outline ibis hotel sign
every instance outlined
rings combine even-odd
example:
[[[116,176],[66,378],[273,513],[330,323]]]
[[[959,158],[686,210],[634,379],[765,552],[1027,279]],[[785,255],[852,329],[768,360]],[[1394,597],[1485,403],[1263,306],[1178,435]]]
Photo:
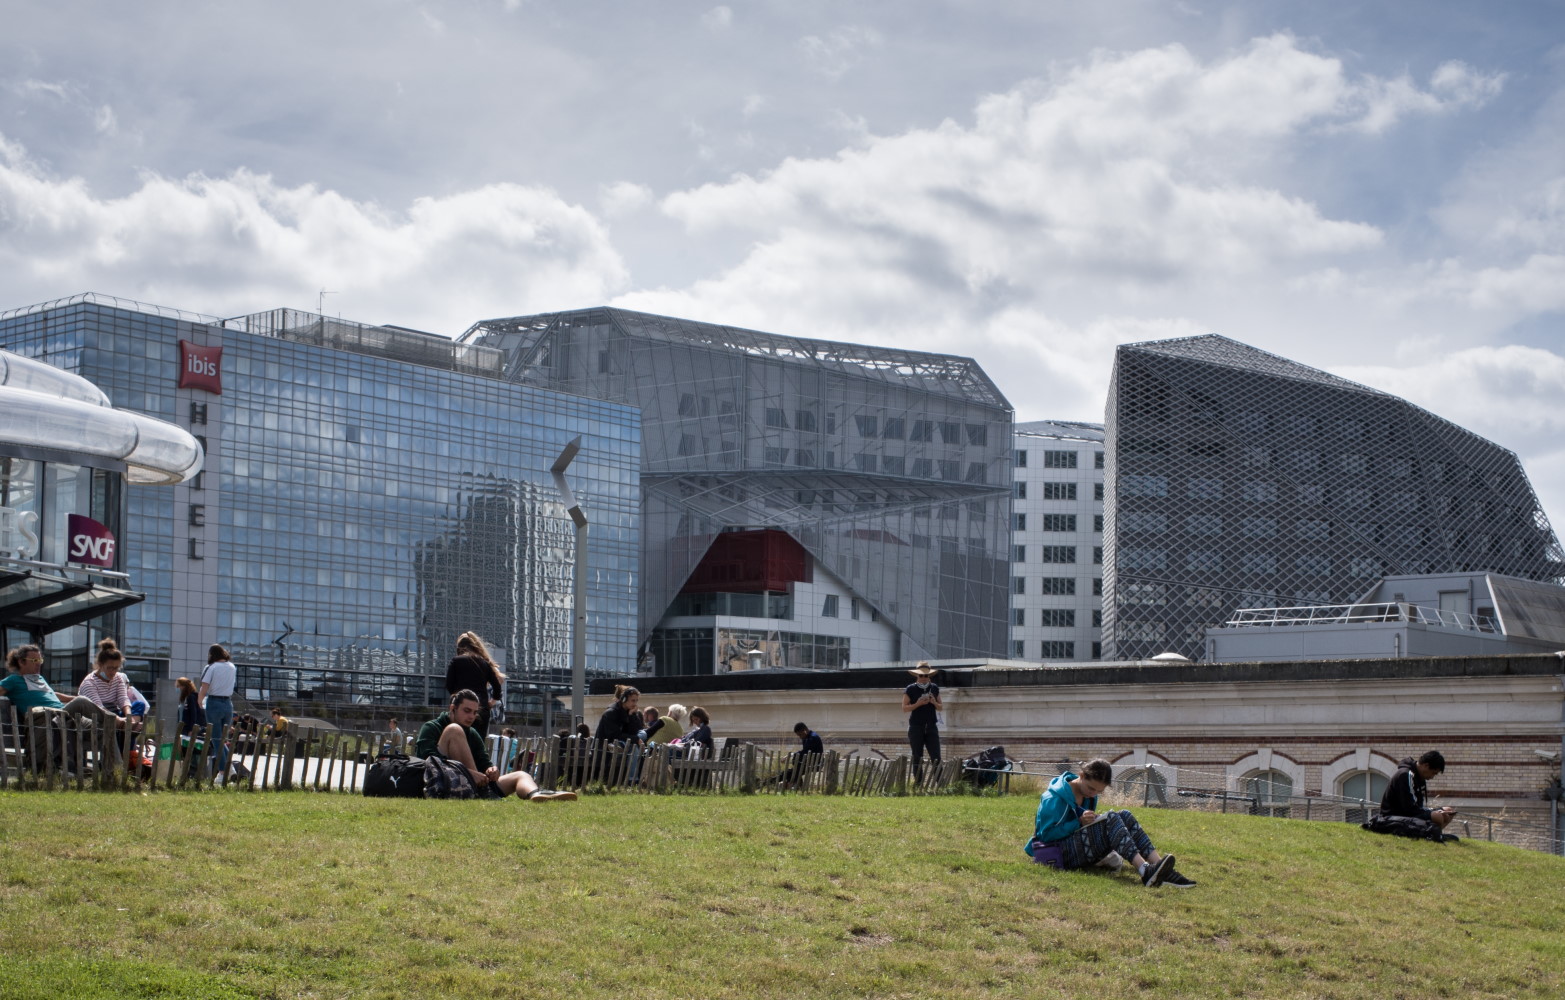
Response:
[[[222,346],[205,347],[182,339],[179,343],[180,353],[180,368],[177,387],[198,389],[215,394],[222,394],[221,376]]]

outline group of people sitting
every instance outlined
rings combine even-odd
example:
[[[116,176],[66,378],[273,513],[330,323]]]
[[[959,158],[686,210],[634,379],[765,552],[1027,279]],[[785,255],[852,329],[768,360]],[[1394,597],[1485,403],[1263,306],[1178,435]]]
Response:
[[[1051,780],[1041,797],[1035,820],[1035,832],[1023,850],[1036,861],[1061,869],[1082,869],[1095,866],[1116,869],[1130,863],[1146,887],[1192,888],[1197,883],[1175,869],[1175,855],[1160,852],[1129,810],[1097,811],[1098,799],[1113,783],[1112,765],[1102,758],[1083,763],[1079,774],[1068,770]],[[1449,842],[1459,838],[1443,832],[1457,814],[1453,807],[1429,808],[1427,782],[1446,769],[1442,753],[1432,750],[1416,758],[1404,758],[1385,789],[1378,813],[1362,826],[1370,831]]]
[[[665,714],[654,707],[641,708],[639,704],[640,691],[632,685],[616,685],[613,703],[602,713],[593,738],[606,743],[620,742],[639,745],[667,744],[678,747],[712,746],[711,721],[709,713],[699,706],[687,710],[682,704],[671,704]],[[691,726],[687,732],[684,722],[687,717]]]
[[[122,672],[123,656],[113,639],[104,639],[99,644],[93,668],[81,684],[76,696],[62,700],[41,673],[44,661],[41,649],[34,645],[21,645],[10,650],[6,659],[7,674],[0,682],[0,687],[18,712],[31,721],[52,721],[67,717],[95,720],[118,731],[136,725],[147,710],[147,700],[130,685]],[[104,740],[108,766],[123,769],[118,739]]]

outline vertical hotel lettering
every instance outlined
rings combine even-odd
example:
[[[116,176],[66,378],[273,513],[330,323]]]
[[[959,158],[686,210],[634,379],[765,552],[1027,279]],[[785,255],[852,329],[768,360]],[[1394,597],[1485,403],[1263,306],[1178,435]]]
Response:
[[[180,354],[180,371],[177,386],[181,388],[197,389],[217,395],[222,395],[222,346],[205,346],[183,340],[179,342]],[[208,420],[208,403],[192,401],[189,404],[188,427],[201,445],[204,453],[209,453],[206,431]],[[206,523],[206,504],[194,502],[194,495],[187,509],[187,526],[191,528],[204,528]],[[202,539],[192,533],[188,539],[187,557],[192,560],[204,560]],[[192,495],[204,493],[205,469],[188,483]]]

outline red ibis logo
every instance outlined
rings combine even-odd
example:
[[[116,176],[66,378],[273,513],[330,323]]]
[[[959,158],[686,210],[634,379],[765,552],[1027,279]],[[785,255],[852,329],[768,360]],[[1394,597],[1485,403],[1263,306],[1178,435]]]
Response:
[[[206,347],[183,340],[179,341],[180,352],[180,371],[177,387],[199,389],[215,394],[222,394],[221,377],[221,363],[223,347],[219,346]]]

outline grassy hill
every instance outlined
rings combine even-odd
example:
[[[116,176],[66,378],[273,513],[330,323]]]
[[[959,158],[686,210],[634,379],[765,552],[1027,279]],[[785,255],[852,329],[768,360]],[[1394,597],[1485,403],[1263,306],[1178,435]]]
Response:
[[[13,1000],[75,998],[733,997],[1550,997],[1565,995],[1565,859],[1480,842],[1446,846],[1373,836],[1348,826],[1143,809],[1143,823],[1200,888],[1146,890],[1129,874],[1059,873],[1027,863],[1021,853],[1035,803],[1031,798],[603,797],[550,805],[377,800],[306,793],[137,796],[0,792],[0,996]]]

